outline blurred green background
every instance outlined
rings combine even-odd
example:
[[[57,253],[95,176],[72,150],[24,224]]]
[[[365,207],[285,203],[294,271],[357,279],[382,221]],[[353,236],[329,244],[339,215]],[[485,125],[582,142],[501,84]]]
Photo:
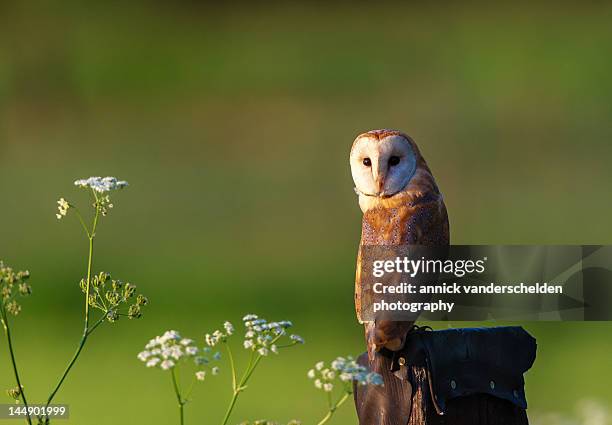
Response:
[[[152,301],[143,319],[104,326],[90,340],[81,359],[55,401],[71,405],[71,424],[176,423],[176,411],[169,374],[146,368],[135,358],[148,339],[170,328],[202,341],[203,333],[252,311],[272,319],[291,319],[308,343],[263,363],[230,422],[261,418],[285,421],[295,417],[310,425],[323,414],[325,400],[304,375],[315,361],[363,351],[362,330],[353,317],[353,278],[361,218],[349,173],[348,152],[355,134],[374,128],[399,128],[414,136],[436,177],[448,205],[454,244],[611,244],[612,64],[612,6],[601,3],[554,5],[420,4],[329,3],[214,6],[198,2],[141,2],[13,1],[0,4],[0,257],[16,268],[30,268],[34,293],[13,325],[19,363],[30,401],[41,402],[68,360],[80,336],[82,307],[78,281],[84,275],[87,245],[75,217],[57,222],[55,201],[61,196],[85,206],[88,198],[72,186],[73,179],[95,175],[116,175],[132,185],[114,197],[115,208],[99,227],[95,267],[135,283]],[[606,408],[612,404],[612,323],[522,323],[539,342],[537,363],[526,377],[531,416],[554,414],[569,423],[581,398]],[[219,423],[230,392],[227,368],[221,376],[197,388],[194,402],[187,406],[188,423]],[[0,387],[14,386],[4,340],[0,345]],[[351,406],[339,411],[334,424],[356,423]]]

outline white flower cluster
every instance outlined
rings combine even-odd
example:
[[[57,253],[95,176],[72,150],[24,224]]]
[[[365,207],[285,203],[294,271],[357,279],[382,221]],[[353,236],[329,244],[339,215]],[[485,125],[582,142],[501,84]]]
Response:
[[[246,329],[245,338],[243,344],[244,348],[256,352],[262,356],[266,356],[271,352],[277,354],[279,346],[277,342],[281,337],[287,335],[286,330],[293,326],[291,321],[268,322],[254,314],[249,314],[243,317],[243,323]],[[304,342],[303,338],[297,335],[289,335],[290,342],[289,346]]]
[[[69,208],[70,208],[70,204],[62,197],[57,201],[58,207],[58,212],[56,215],[57,219],[61,219],[61,218],[66,216]]]
[[[358,364],[351,356],[347,357],[337,357],[327,368],[323,361],[317,363],[314,369],[309,370],[307,375],[309,379],[314,379],[314,384],[316,388],[321,389],[326,392],[330,392],[333,390],[335,381],[343,384],[344,388],[350,388],[346,385],[355,381],[360,385],[383,385],[383,379],[380,374],[373,372],[368,372],[367,368]]]
[[[83,188],[90,188],[97,192],[102,193],[108,192],[112,190],[121,189],[129,185],[128,184],[127,181],[121,181],[114,177],[90,177],[86,179],[79,179],[74,182],[75,186]]]
[[[221,342],[225,342],[229,336],[231,336],[234,332],[234,327],[232,323],[228,321],[223,323],[224,331],[216,330],[211,334],[205,334],[205,340],[206,344],[210,347],[214,347]]]
[[[147,367],[158,367],[164,370],[168,370],[173,368],[178,365],[179,361],[190,359],[200,368],[209,367],[213,375],[219,374],[219,368],[209,366],[211,360],[220,360],[220,354],[218,352],[211,355],[211,350],[209,346],[201,349],[194,345],[193,339],[182,338],[178,332],[173,330],[168,330],[162,336],[158,336],[150,340],[146,345],[144,350],[137,355],[138,359],[145,363]],[[199,370],[195,373],[196,379],[201,381],[205,379],[206,374],[206,370]]]

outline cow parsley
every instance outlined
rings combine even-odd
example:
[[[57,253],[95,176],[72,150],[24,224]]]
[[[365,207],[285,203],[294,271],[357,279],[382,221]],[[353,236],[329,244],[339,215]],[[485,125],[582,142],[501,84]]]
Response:
[[[206,381],[207,371],[212,375],[218,375],[220,370],[218,366],[213,366],[212,363],[221,359],[219,352],[212,352],[210,346],[198,347],[193,339],[183,338],[177,331],[169,330],[163,334],[152,339],[145,345],[144,350],[138,353],[137,358],[149,368],[157,368],[171,372],[173,387],[178,402],[181,425],[184,421],[184,405],[188,402],[195,383],[199,381]],[[195,372],[190,372],[191,378],[189,386],[185,388],[180,385],[180,368],[195,369]]]
[[[358,364],[351,356],[347,357],[338,357],[327,366],[325,362],[321,361],[315,364],[315,367],[311,369],[307,372],[307,377],[313,380],[315,388],[319,389],[327,393],[328,403],[329,408],[327,413],[319,423],[321,425],[327,422],[333,415],[337,408],[347,401],[353,392],[353,383],[360,385],[383,385],[383,379],[380,374],[373,372],[369,372],[367,368]],[[335,400],[332,394],[335,388],[340,388],[339,395]]]
[[[140,318],[142,314],[142,308],[148,303],[148,299],[142,294],[136,294],[136,286],[130,283],[125,283],[111,278],[110,274],[103,272],[95,274],[92,269],[94,254],[94,242],[97,234],[100,217],[107,215],[109,210],[114,207],[109,195],[110,191],[126,187],[128,183],[112,177],[91,177],[86,179],[81,179],[74,182],[77,187],[86,189],[90,192],[92,203],[91,225],[86,224],[85,219],[76,205],[62,197],[57,201],[58,209],[56,216],[59,220],[67,216],[69,211],[73,210],[80,223],[89,242],[89,248],[87,264],[87,275],[81,280],[79,285],[84,295],[84,328],[81,339],[74,355],[47,400],[46,405],[50,404],[79,356],[89,337],[99,325],[105,322],[114,322],[123,316],[133,319]],[[92,310],[98,309],[101,313],[94,322],[89,322],[93,315]],[[163,365],[168,367],[168,362]]]
[[[17,302],[17,298],[31,295],[32,290],[28,282],[30,275],[29,271],[16,271],[6,265],[0,259],[0,322],[2,325],[6,339],[12,365],[15,379],[17,386],[7,390],[7,394],[13,399],[22,401],[27,410],[28,404],[17,366],[13,346],[9,321],[9,315],[16,316],[21,312],[21,305]],[[27,421],[31,424],[31,419],[27,411]]]
[[[98,233],[98,227],[101,217],[106,215],[114,207],[110,197],[110,191],[127,187],[127,182],[111,177],[92,177],[75,181],[77,187],[86,189],[90,193],[92,210],[89,224],[75,204],[61,196],[57,202],[56,218],[62,219],[73,213],[77,218],[88,240],[87,274],[80,282],[80,287],[84,295],[83,331],[75,352],[55,385],[46,399],[45,408],[49,406],[64,383],[83,350],[89,337],[101,325],[106,322],[114,322],[123,316],[133,319],[141,317],[143,307],[149,302],[144,295],[136,293],[136,286],[130,283],[125,283],[114,279],[107,273],[94,274],[92,266],[94,261],[94,242]],[[25,271],[16,272],[0,261],[0,321],[7,339],[11,362],[17,386],[8,390],[9,396],[24,403],[26,414],[26,422],[31,425],[32,421],[23,386],[21,384],[13,347],[8,316],[17,314],[22,310],[17,298],[29,295],[32,292],[28,282],[29,272]],[[173,359],[157,360],[150,358],[151,363],[159,363],[159,367],[172,368]],[[36,418],[40,424],[49,424],[49,416],[42,414]],[[193,353],[192,349],[185,348],[186,353]],[[100,310],[96,318],[95,310]]]
[[[128,182],[119,180],[114,177],[90,177],[86,179],[79,179],[74,182],[75,186],[82,188],[87,188],[91,189],[96,192],[101,193],[109,192],[110,191],[124,188],[128,186]]]

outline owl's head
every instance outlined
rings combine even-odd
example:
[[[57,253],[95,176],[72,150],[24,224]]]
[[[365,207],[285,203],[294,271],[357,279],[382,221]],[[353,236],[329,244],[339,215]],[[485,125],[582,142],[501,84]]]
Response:
[[[350,154],[351,172],[358,194],[366,196],[385,198],[391,197],[401,191],[407,186],[414,175],[417,167],[417,158],[419,154],[416,147],[409,137],[398,131],[392,130],[373,130],[359,135],[354,142]]]

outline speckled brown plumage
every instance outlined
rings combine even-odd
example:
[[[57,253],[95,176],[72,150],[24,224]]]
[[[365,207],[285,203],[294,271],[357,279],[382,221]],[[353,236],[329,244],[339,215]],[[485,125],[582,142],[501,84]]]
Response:
[[[411,147],[416,159],[416,169],[405,187],[399,192],[387,197],[360,194],[359,202],[363,212],[361,245],[398,245],[407,244],[411,245],[444,246],[449,244],[449,226],[446,208],[441,193],[427,164],[413,140],[408,136],[396,130],[375,130],[359,135],[355,140],[352,151],[359,140],[365,138],[375,144],[391,136],[401,137]],[[394,350],[401,348],[407,332],[411,329],[413,322],[394,322],[382,320],[375,323],[365,323],[366,339],[370,359],[379,348],[384,347]],[[361,293],[360,280],[361,258],[358,256],[357,273],[355,288],[355,308],[361,322]]]

